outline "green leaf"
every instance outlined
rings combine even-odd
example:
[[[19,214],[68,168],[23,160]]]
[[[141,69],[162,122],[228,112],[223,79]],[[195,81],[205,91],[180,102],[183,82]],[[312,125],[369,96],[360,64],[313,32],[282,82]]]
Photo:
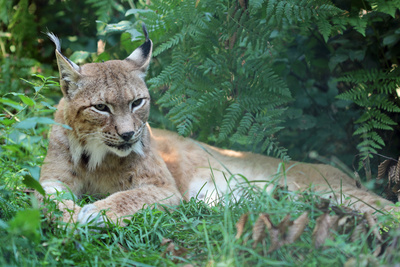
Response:
[[[332,27],[329,21],[324,19],[322,19],[317,22],[317,23],[319,30],[323,37],[326,43],[328,41],[329,37],[329,36],[331,32]]]
[[[7,98],[0,98],[0,103],[4,103],[3,104],[11,107],[19,111],[23,109],[24,108],[20,105],[21,104]]]
[[[137,14],[153,13],[154,13],[154,11],[149,9],[148,10],[142,9],[130,9],[125,13],[125,17],[126,16]]]
[[[5,118],[7,119],[2,119],[1,122],[1,124],[5,126],[9,126],[16,122],[14,119],[9,119]]]
[[[398,34],[393,34],[388,36],[387,36],[383,38],[382,44],[386,46],[388,45],[392,45],[397,43],[399,41],[400,37]]]
[[[90,53],[86,51],[76,51],[70,56],[70,60],[76,63],[84,63],[86,60],[90,55]]]
[[[27,105],[31,107],[35,105],[35,101],[34,100],[30,98],[25,95],[19,94],[21,95],[18,95],[22,102]]]
[[[365,38],[365,32],[368,22],[368,20],[363,17],[361,18],[357,17],[353,17],[348,19],[349,24],[354,27],[354,29],[364,36]]]
[[[44,86],[35,86],[33,87],[36,93],[40,91],[43,87]]]
[[[101,53],[100,56],[99,54],[95,60],[97,62],[107,61],[111,59],[110,53],[106,52]]]
[[[19,211],[13,219],[9,221],[9,227],[8,231],[16,235],[21,235],[36,243],[40,242],[40,235],[39,231],[40,225],[40,214],[39,210],[33,209],[28,209]]]
[[[143,34],[132,28],[132,29],[127,31],[121,34],[120,42],[121,40],[121,45],[128,53],[129,54],[138,46],[136,45],[135,45],[134,41],[138,41],[142,40],[143,36]]]
[[[30,173],[33,178],[38,181],[40,177],[40,167],[36,165],[34,166],[24,166]],[[36,141],[35,139],[34,141],[38,142],[43,139],[41,138],[43,137],[37,137],[38,140]],[[32,143],[34,143],[33,141]]]
[[[134,28],[132,28],[125,31],[131,35],[131,42],[137,41],[142,39],[143,37],[143,33],[140,32]]]
[[[34,129],[36,127],[37,123],[33,118],[29,118],[27,119],[15,124],[14,127],[18,129]]]
[[[40,193],[40,194],[44,196],[45,194],[45,192],[43,188],[39,182],[30,175],[25,175],[23,178],[23,183],[28,187],[34,189]]]
[[[109,33],[114,32],[118,32],[125,31],[129,29],[133,28],[132,23],[129,21],[120,21],[119,23],[113,24],[109,24],[106,26],[105,31]]]
[[[46,107],[51,110],[57,110],[57,108],[53,106],[46,102],[42,101],[40,103]]]
[[[377,0],[375,5],[374,10],[376,10],[380,12],[388,14],[394,18],[395,18],[396,11],[399,9],[399,5],[400,5],[399,1],[391,1],[381,0]]]
[[[20,122],[15,125],[15,128],[20,129],[34,129],[38,123],[47,124],[51,125],[52,124],[58,124],[53,119],[44,117],[31,117]]]

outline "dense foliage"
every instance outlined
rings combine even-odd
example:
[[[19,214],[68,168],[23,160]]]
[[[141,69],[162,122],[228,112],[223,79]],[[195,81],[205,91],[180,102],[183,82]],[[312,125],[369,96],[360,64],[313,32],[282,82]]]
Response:
[[[163,92],[156,102],[167,111],[167,116],[182,135],[195,135],[198,139],[226,146],[241,144],[259,151],[286,157],[286,147],[293,158],[304,159],[309,151],[314,150],[323,155],[336,155],[347,161],[351,161],[356,153],[355,147],[361,152],[361,159],[378,152],[389,142],[393,148],[398,142],[384,131],[398,129],[396,121],[398,109],[398,49],[398,2],[354,1],[350,3],[325,1],[252,1],[248,2],[182,1],[153,1],[147,9],[131,9],[126,12],[127,20],[106,26],[108,30],[130,33],[139,26],[139,21],[143,21],[149,26],[156,45],[154,69],[161,68],[148,82],[152,90]],[[386,152],[396,154],[396,150]]]
[[[398,30],[399,22],[398,1],[245,1],[233,2],[199,1],[153,1],[147,6],[142,2],[105,0],[101,1],[61,2],[22,1],[1,1],[3,14],[1,24],[3,31],[0,41],[2,59],[1,92],[21,92],[22,87],[18,77],[26,78],[29,73],[52,73],[48,65],[42,63],[54,62],[51,44],[39,33],[48,29],[61,37],[65,53],[78,63],[126,57],[141,41],[140,23],[145,22],[155,45],[154,58],[148,79],[154,102],[163,109],[153,108],[151,121],[157,126],[171,128],[171,122],[181,134],[194,136],[198,139],[223,146],[250,149],[287,158],[306,160],[309,152],[315,150],[321,155],[335,155],[348,164],[353,161],[357,148],[362,154],[362,159],[384,149],[384,154],[396,157],[397,140],[393,138],[398,132],[397,118],[398,108]]]
[[[37,181],[47,145],[47,131],[54,122],[51,115],[60,96],[53,46],[43,33],[49,30],[61,37],[63,52],[78,64],[125,57],[142,42],[141,23],[145,22],[154,43],[154,58],[147,77],[153,100],[150,122],[153,126],[174,129],[180,133],[208,143],[299,160],[312,160],[308,156],[311,151],[319,161],[331,156],[337,157],[348,166],[372,157],[376,153],[398,158],[400,73],[399,66],[400,44],[400,0],[331,0],[180,1],[88,0],[82,1],[0,0],[0,241],[11,246],[0,246],[3,256],[1,264],[31,265],[39,260],[43,264],[97,264],[102,261],[137,265],[137,261],[148,264],[173,264],[177,257],[162,257],[160,243],[162,237],[175,238],[193,253],[193,263],[221,263],[297,264],[301,262],[312,264],[342,264],[349,258],[371,253],[364,238],[356,245],[344,244],[349,236],[336,237],[322,254],[312,248],[309,234],[304,236],[299,245],[279,250],[268,259],[260,256],[265,252],[265,243],[253,251],[250,240],[242,243],[234,239],[233,225],[242,213],[264,208],[273,213],[277,220],[296,210],[314,211],[313,204],[305,203],[284,204],[262,195],[265,206],[232,207],[234,214],[221,205],[213,209],[204,208],[198,203],[188,203],[177,209],[183,233],[191,235],[188,240],[173,229],[177,221],[172,215],[149,209],[136,216],[138,226],[122,230],[118,227],[97,236],[101,242],[83,233],[76,234],[70,229],[47,221],[40,213],[29,188],[38,188]],[[81,246],[89,249],[94,261],[89,260]],[[137,249],[135,262],[130,262],[128,255]],[[163,224],[163,230],[154,230],[154,225]],[[378,259],[381,264],[396,256]],[[121,244],[121,236],[130,237]],[[101,254],[104,248],[108,249],[107,256]],[[399,234],[391,233],[396,241]],[[373,256],[365,261],[378,260]],[[297,257],[304,252],[305,258]],[[315,213],[310,220],[315,222]],[[151,255],[147,261],[144,255]]]

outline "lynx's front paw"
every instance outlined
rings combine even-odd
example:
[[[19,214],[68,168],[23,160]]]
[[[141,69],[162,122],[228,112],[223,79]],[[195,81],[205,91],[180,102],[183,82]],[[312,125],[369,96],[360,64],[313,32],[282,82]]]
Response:
[[[80,211],[78,215],[77,220],[80,224],[85,224],[90,223],[95,226],[102,227],[106,226],[103,217],[97,207],[93,204],[86,204]]]

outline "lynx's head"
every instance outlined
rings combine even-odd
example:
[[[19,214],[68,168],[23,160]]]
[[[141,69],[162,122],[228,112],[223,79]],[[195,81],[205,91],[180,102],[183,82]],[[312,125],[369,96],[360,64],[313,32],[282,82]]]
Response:
[[[148,36],[147,30],[143,24],[143,29],[146,39],[145,43],[136,49],[125,60],[112,60],[101,63],[91,63],[78,66],[62,54],[59,40],[53,33],[47,33],[56,46],[56,54],[60,75],[60,84],[64,99],[64,122],[72,128],[68,135],[72,157],[75,164],[83,157],[88,158],[88,168],[94,170],[109,152],[120,157],[125,157],[132,153],[143,156],[143,135],[146,130],[146,123],[149,115],[150,99],[148,89],[144,81],[145,74],[150,62],[152,49],[152,43]]]

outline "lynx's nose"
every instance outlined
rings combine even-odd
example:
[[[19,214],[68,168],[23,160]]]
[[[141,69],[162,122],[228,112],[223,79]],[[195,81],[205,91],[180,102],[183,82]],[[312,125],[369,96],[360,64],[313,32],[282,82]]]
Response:
[[[131,139],[135,132],[133,131],[129,131],[131,132],[127,132],[120,135],[121,138],[125,141],[129,141]]]

